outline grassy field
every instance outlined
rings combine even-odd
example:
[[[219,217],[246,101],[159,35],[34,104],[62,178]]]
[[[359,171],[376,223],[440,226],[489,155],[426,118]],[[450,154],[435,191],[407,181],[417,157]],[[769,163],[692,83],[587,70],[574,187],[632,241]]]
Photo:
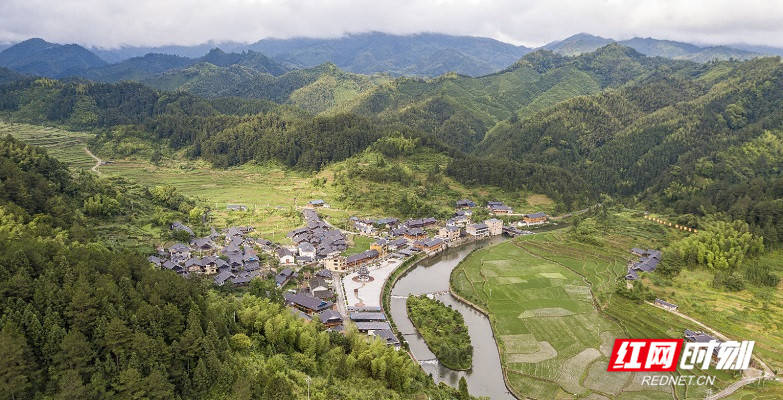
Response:
[[[313,199],[324,199],[329,202],[334,197],[329,185],[313,185],[313,175],[299,173],[273,165],[250,165],[222,170],[214,169],[204,162],[171,161],[159,166],[143,161],[119,160],[112,164],[101,167],[100,171],[109,176],[123,176],[145,185],[173,185],[180,193],[196,199],[211,208],[210,221],[214,226],[252,225],[260,235],[271,240],[286,242],[285,236],[287,232],[303,224],[300,208]],[[354,213],[334,207],[318,211],[332,222],[345,220]],[[229,204],[241,204],[247,206],[247,211],[230,211],[225,208]]]
[[[365,251],[369,249],[371,244],[376,240],[369,237],[358,235],[353,235],[349,240],[352,245],[342,253],[347,256],[360,253]]]
[[[75,168],[81,168],[88,169],[95,165],[95,160],[88,155],[84,150],[88,140],[92,138],[92,134],[81,132],[67,131],[56,128],[19,123],[11,123],[0,121],[0,135],[5,136],[9,134],[22,141],[29,144],[46,148],[48,153],[60,161],[66,163]]]
[[[783,371],[783,303],[783,282],[775,290],[771,288],[762,288],[746,285],[746,289],[738,292],[729,292],[712,287],[713,274],[705,270],[689,270],[685,269],[673,280],[657,278],[645,279],[645,283],[652,288],[656,295],[667,298],[678,305],[680,311],[737,340],[747,340],[752,339],[756,341],[754,353],[761,357],[772,369]],[[761,262],[770,265],[780,275],[783,270],[783,251],[778,250],[763,256]]]
[[[681,337],[685,328],[695,329],[693,324],[661,309],[631,301],[613,293],[618,283],[622,282],[631,246],[661,248],[664,244],[682,234],[647,222],[639,216],[628,212],[613,217],[594,245],[573,241],[564,229],[523,237],[475,252],[463,261],[452,276],[453,288],[461,295],[487,309],[500,345],[502,362],[507,367],[510,384],[519,393],[540,399],[576,396],[601,396],[620,399],[703,398],[710,391],[714,392],[738,379],[738,374],[714,370],[686,372],[717,376],[715,387],[697,385],[672,387],[641,386],[642,374],[606,372],[608,357],[614,339],[620,337]],[[779,385],[773,385],[772,393],[777,393]]]

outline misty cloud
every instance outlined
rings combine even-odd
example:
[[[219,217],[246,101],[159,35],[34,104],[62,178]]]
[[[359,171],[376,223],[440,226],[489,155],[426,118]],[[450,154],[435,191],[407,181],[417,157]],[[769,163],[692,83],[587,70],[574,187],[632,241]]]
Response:
[[[192,45],[213,40],[251,42],[267,37],[285,38],[298,36],[334,37],[353,32],[379,31],[399,34],[431,32],[491,37],[513,43],[535,47],[582,31],[616,39],[624,39],[637,36],[713,44],[748,43],[783,47],[783,6],[779,1],[675,0],[581,0],[519,1],[507,0],[367,1],[335,0],[313,1],[253,0],[75,0],[71,1],[21,0],[3,0],[0,4],[0,41],[5,42],[41,37],[49,41],[108,47],[123,45],[149,46],[173,44]]]

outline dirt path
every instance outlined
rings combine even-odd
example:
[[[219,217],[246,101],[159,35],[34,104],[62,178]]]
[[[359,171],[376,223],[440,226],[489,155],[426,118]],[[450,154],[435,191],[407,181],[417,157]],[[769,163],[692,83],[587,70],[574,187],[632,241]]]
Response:
[[[728,386],[719,392],[709,396],[704,400],[717,400],[726,397],[730,395],[742,387],[763,379],[771,379],[775,376],[772,370],[759,358],[753,354],[752,359],[758,363],[762,368],[762,372],[754,368],[750,368],[743,373],[744,377]],[[678,311],[670,310],[656,305],[650,302],[645,303],[664,310],[676,315],[697,325],[701,328],[723,341],[729,341],[730,339],[720,332],[689,316]]]
[[[95,160],[96,160],[96,164],[89,170],[99,175],[103,175],[102,174],[97,168],[103,164],[103,160],[102,160],[96,156],[86,147],[84,147],[84,151],[91,157]]]

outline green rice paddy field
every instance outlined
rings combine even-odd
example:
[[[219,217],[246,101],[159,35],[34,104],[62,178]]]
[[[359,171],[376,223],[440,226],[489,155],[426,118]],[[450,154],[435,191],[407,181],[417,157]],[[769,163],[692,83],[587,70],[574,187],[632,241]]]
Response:
[[[57,159],[75,168],[81,168],[88,169],[95,165],[95,160],[88,155],[84,150],[88,140],[94,136],[89,133],[62,130],[58,128],[33,125],[21,123],[12,123],[0,121],[0,136],[5,136],[9,134],[20,140],[32,145],[40,146],[47,149],[48,153]]]
[[[600,245],[590,245],[570,240],[566,232],[561,230],[522,237],[474,252],[452,274],[452,283],[455,291],[488,311],[501,351],[501,358],[512,387],[517,393],[540,399],[581,397],[598,398],[641,399],[704,398],[708,393],[717,391],[738,379],[738,375],[711,370],[707,374],[717,376],[716,386],[641,386],[642,373],[607,372],[608,356],[615,337],[681,337],[684,328],[695,328],[691,323],[663,310],[644,304],[639,304],[614,294],[614,289],[624,273],[630,255],[628,249],[634,246],[657,247],[672,234],[636,218],[625,215],[623,224],[618,224],[602,238]],[[773,393],[777,393],[781,385],[773,385]],[[688,371],[687,375],[704,373]]]

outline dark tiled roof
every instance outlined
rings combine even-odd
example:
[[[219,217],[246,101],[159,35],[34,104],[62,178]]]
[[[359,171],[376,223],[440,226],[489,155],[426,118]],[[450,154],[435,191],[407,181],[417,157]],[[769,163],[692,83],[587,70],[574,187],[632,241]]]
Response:
[[[170,251],[178,252],[182,252],[189,251],[190,249],[188,246],[182,243],[179,243],[175,244],[170,247]]]
[[[539,218],[546,217],[547,215],[546,213],[542,212],[536,212],[538,213],[527,214],[526,216],[529,218]]]
[[[355,254],[347,257],[346,260],[347,263],[353,263],[358,262],[362,260],[375,258],[379,256],[378,251],[374,250],[368,250],[361,253]]]
[[[322,269],[317,272],[316,271],[316,276],[318,276],[327,279],[332,279],[333,276],[331,271],[327,269]]]
[[[385,321],[387,316],[382,312],[351,312],[350,315],[350,319],[354,321]]]
[[[320,321],[325,324],[327,323],[342,322],[342,317],[337,311],[331,310],[325,310],[320,313],[319,316]]]
[[[385,340],[387,344],[394,345],[398,345],[399,341],[392,331],[391,329],[379,329],[373,331],[373,335],[377,336]]]
[[[217,274],[214,278],[214,283],[222,286],[225,282],[226,281],[234,277],[234,276],[230,271],[226,270],[224,270]]]
[[[389,323],[385,322],[356,322],[357,329],[360,331],[379,330],[386,330],[390,329]]]
[[[300,293],[295,294],[286,294],[285,299],[288,303],[292,303],[316,312],[324,310],[330,308],[333,304],[332,302],[319,299],[315,297]]]

